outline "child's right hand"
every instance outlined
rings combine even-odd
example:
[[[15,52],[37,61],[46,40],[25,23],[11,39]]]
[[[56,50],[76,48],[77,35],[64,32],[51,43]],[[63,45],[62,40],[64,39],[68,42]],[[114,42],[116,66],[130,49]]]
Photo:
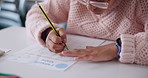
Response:
[[[51,30],[48,34],[45,42],[46,42],[46,47],[50,50],[57,53],[63,51],[64,49],[64,44],[67,42],[66,37],[66,31],[65,33],[64,28],[59,28],[59,27],[55,29],[59,32],[60,36],[57,36],[55,32],[53,31],[55,30]]]

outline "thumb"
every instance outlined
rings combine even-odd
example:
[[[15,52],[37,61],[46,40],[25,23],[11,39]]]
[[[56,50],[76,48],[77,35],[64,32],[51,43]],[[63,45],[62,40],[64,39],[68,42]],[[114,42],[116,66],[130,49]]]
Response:
[[[66,43],[67,42],[66,33],[64,29],[65,28],[60,28],[58,29],[61,39],[62,37],[63,42]]]

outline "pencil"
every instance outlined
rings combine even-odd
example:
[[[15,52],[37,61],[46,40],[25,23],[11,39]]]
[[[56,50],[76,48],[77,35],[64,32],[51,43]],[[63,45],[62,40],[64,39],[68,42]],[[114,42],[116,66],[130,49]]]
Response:
[[[58,32],[52,23],[43,9],[38,2],[39,1],[35,1],[39,8],[42,13],[50,25],[52,29],[53,31],[54,29],[54,33],[55,32],[57,36],[60,36],[59,32]],[[68,51],[68,48],[66,44],[64,42],[64,46]]]

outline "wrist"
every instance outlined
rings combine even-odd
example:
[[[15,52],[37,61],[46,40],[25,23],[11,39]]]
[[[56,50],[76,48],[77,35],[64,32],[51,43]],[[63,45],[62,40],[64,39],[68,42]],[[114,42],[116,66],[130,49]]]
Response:
[[[117,48],[116,43],[113,43],[113,48],[112,46],[115,57],[118,57],[118,46]]]
[[[109,43],[109,50],[108,50],[114,58],[117,58],[119,56],[117,55],[118,49],[115,43],[111,43],[110,45]]]

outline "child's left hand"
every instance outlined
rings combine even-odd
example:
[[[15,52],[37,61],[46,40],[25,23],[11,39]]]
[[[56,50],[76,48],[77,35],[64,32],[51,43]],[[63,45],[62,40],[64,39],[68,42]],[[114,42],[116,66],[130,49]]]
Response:
[[[59,54],[62,56],[68,56],[75,55],[78,57],[74,57],[76,58],[74,59],[78,61],[83,60],[98,61],[109,61],[114,59],[118,56],[117,53],[118,49],[115,44],[116,43],[113,43],[109,44],[101,46],[94,47],[90,46],[87,46],[86,49],[76,49],[68,51],[64,51]]]

